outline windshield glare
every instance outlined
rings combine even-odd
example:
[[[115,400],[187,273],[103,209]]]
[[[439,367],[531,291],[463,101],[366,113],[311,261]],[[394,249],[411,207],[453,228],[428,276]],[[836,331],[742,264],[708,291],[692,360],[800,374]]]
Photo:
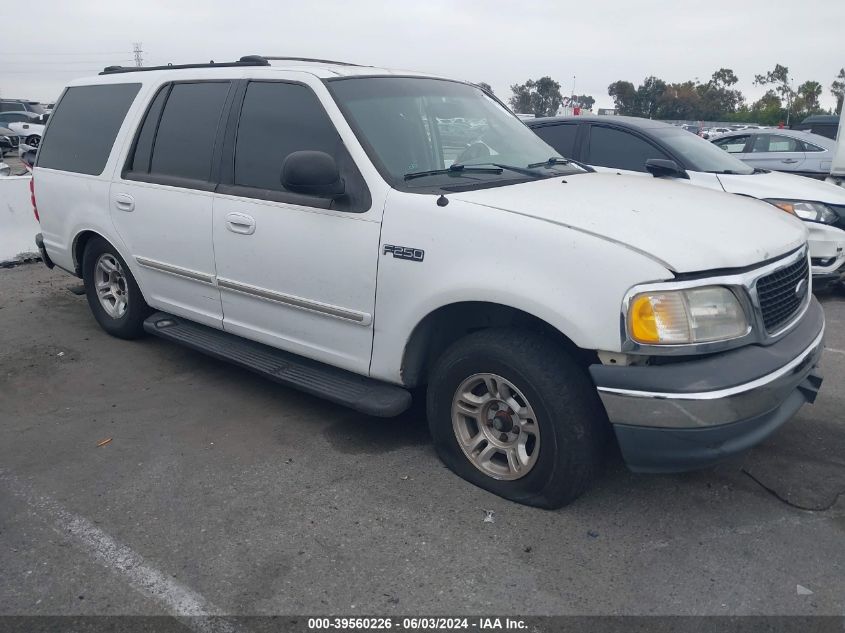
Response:
[[[752,174],[754,169],[708,141],[682,129],[653,129],[652,132],[675,153],[682,157],[692,170],[707,172],[728,172],[745,175]]]
[[[404,177],[408,174],[449,168],[454,165],[489,165],[493,163],[524,168],[532,164],[545,162],[558,154],[501,105],[481,90],[473,86],[447,80],[395,77],[367,77],[328,81],[328,86],[368,153],[385,176],[396,185],[425,187],[434,184],[455,184],[456,179],[484,181],[532,177],[503,169],[501,173],[479,173],[472,170],[433,175],[404,183]],[[576,167],[566,165],[535,169],[537,178],[581,171]]]

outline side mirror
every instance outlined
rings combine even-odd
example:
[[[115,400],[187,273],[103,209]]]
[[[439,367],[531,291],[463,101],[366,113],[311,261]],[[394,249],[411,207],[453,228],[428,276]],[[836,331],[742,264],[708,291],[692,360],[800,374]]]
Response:
[[[333,157],[324,152],[314,151],[296,151],[287,156],[282,166],[281,182],[287,190],[308,195],[337,197],[343,194],[345,190],[345,184],[339,173],[337,165]]]
[[[648,159],[646,162],[646,170],[655,177],[665,177],[689,179],[689,175],[673,160],[661,159]]]

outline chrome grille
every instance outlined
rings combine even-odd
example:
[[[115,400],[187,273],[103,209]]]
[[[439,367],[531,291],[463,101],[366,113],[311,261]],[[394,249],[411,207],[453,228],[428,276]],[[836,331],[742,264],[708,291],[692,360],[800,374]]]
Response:
[[[759,305],[765,328],[771,334],[790,321],[797,313],[805,303],[809,290],[809,268],[807,258],[803,256],[801,259],[760,278],[756,283],[756,288]]]

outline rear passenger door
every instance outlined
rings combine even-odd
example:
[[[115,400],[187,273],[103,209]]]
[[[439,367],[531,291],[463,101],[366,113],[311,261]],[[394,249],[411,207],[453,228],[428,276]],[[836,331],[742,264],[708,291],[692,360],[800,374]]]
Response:
[[[234,94],[232,81],[170,82],[160,87],[151,103],[138,130],[124,166],[113,182],[110,193],[110,211],[114,224],[135,262],[140,284],[148,302],[154,307],[218,328],[222,328],[222,311],[219,291],[216,286],[212,238],[213,191],[216,185],[225,116]]]
[[[239,87],[239,95],[229,121],[220,184],[214,203],[213,233],[218,285],[222,296],[225,330],[311,358],[364,374],[369,371],[380,229],[380,208],[374,208],[366,185],[317,95],[307,84],[295,82],[250,80]],[[303,150],[322,151],[335,158],[347,191],[339,200],[286,191],[281,182],[283,161],[290,153]]]

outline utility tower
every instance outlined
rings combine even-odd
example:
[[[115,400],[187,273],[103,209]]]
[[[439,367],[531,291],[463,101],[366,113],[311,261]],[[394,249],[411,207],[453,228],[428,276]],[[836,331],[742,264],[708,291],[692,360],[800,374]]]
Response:
[[[134,56],[136,67],[143,67],[143,60],[142,53],[143,55],[142,47],[142,43],[137,42],[133,44],[133,48]]]

